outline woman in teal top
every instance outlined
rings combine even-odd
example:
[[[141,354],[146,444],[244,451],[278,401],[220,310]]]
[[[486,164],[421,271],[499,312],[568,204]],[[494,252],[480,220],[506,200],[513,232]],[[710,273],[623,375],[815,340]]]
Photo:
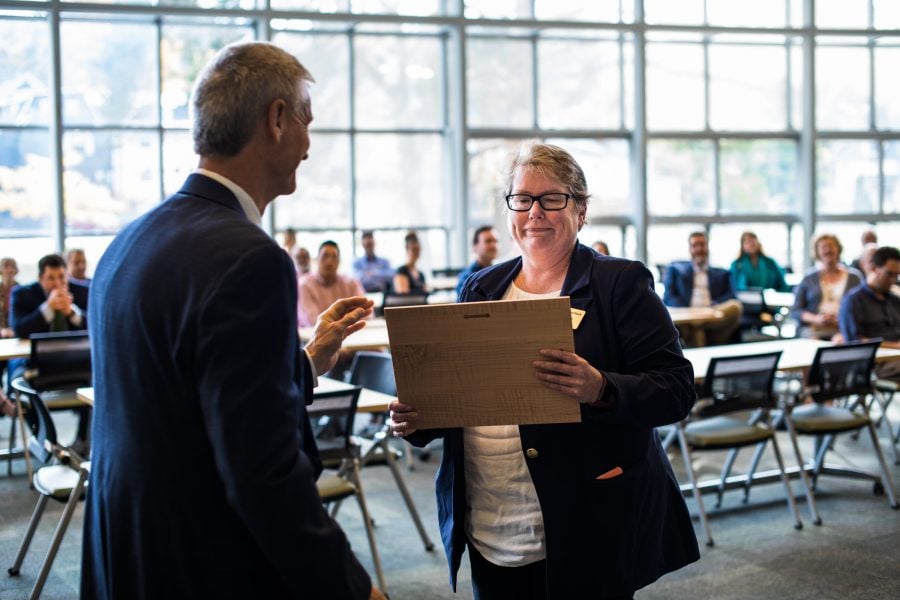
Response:
[[[744,290],[752,288],[774,289],[778,291],[791,291],[790,286],[785,282],[783,271],[776,261],[764,254],[760,243],[755,233],[747,231],[741,235],[741,251],[739,256],[731,265],[730,269],[733,288],[737,290]]]

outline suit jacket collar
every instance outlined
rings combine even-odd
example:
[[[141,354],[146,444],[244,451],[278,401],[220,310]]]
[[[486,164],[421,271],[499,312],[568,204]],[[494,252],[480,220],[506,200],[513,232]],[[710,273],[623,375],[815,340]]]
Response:
[[[247,218],[245,213],[238,200],[232,192],[225,186],[211,178],[201,174],[193,173],[188,176],[179,193],[180,194],[191,196],[214,202],[237,212]]]
[[[486,300],[499,300],[503,295],[522,268],[522,258],[518,257],[509,261],[478,271],[479,275],[473,286],[473,300],[481,299]],[[577,242],[574,246],[560,296],[577,296],[582,289],[590,286],[591,265],[595,255],[593,250]]]

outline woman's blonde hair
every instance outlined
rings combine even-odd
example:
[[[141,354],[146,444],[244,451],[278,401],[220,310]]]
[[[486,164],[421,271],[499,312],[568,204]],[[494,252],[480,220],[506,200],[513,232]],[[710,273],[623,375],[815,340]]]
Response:
[[[506,189],[505,195],[511,194],[516,171],[521,167],[527,168],[557,180],[567,188],[569,194],[576,203],[577,208],[582,212],[586,211],[590,196],[588,189],[584,172],[569,152],[558,146],[536,142],[529,142],[522,145],[511,163],[507,172]]]
[[[812,245],[812,258],[816,260],[821,260],[818,251],[818,245],[824,241],[832,241],[836,246],[838,250],[838,261],[843,251],[843,247],[836,235],[829,233],[818,234],[813,240]]]

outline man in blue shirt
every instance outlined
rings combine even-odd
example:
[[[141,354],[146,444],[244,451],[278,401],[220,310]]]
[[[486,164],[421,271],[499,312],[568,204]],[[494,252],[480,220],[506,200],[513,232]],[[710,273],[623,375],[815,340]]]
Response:
[[[498,239],[495,230],[490,226],[481,226],[475,230],[473,237],[472,248],[477,259],[459,274],[457,289],[457,295],[460,294],[466,279],[474,273],[486,267],[491,265],[496,258],[498,253]]]
[[[394,275],[394,270],[386,259],[375,255],[375,243],[373,231],[363,231],[361,241],[364,251],[364,255],[355,259],[352,265],[354,277],[361,282],[366,292],[377,292],[386,290]]]
[[[841,303],[838,316],[840,331],[846,341],[863,341],[876,338],[883,338],[882,347],[900,348],[900,298],[891,292],[891,287],[895,284],[900,273],[900,251],[894,247],[884,246],[872,253],[871,267],[867,273],[865,282],[847,293]],[[900,376],[900,365],[895,361],[878,365],[877,372],[880,377]]]

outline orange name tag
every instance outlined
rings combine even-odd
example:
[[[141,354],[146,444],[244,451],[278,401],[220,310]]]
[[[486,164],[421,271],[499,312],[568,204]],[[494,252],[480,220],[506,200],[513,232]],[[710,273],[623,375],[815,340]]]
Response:
[[[600,475],[595,479],[600,480],[605,480],[614,478],[619,476],[623,474],[623,468],[617,466],[612,469]]]

